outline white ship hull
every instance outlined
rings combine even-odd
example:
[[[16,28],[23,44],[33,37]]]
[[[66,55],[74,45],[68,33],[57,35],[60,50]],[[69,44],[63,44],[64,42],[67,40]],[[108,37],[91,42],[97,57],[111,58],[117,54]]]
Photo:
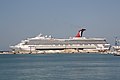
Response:
[[[38,51],[47,50],[60,50],[69,49],[82,50],[86,49],[91,50],[89,49],[94,50],[109,50],[110,46],[110,44],[108,44],[104,38],[86,38],[81,36],[80,38],[79,32],[76,36],[77,37],[75,37],[68,39],[60,39],[52,38],[51,36],[47,37],[47,36],[40,35],[36,37],[27,39],[26,40],[22,40],[21,43],[18,44],[14,46],[10,46],[10,48],[11,48],[15,51],[34,51],[38,50],[36,51],[40,50]]]

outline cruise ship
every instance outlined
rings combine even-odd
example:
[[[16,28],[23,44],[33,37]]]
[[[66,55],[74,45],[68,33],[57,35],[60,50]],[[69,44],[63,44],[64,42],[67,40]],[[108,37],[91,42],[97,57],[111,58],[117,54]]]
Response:
[[[38,35],[38,36],[31,38],[29,38],[25,40],[23,40],[18,44],[14,46],[10,46],[10,48],[14,51],[39,51],[54,50],[52,51],[56,50],[60,50],[73,49],[78,51],[81,50],[91,50],[104,51],[109,50],[110,46],[109,42],[108,44],[105,38],[89,38],[83,37],[83,32],[87,29],[80,29],[76,35],[76,36],[68,38],[69,39],[54,38],[51,36],[44,36],[41,34]]]

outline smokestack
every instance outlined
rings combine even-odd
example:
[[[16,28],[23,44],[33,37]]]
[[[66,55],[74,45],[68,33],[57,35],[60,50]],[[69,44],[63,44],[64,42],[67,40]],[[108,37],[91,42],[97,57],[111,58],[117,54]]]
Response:
[[[81,34],[81,38],[82,37],[83,33],[86,29],[82,29],[80,30]]]
[[[87,29],[81,29],[81,31],[80,29],[75,37],[82,37],[83,36],[83,32]]]

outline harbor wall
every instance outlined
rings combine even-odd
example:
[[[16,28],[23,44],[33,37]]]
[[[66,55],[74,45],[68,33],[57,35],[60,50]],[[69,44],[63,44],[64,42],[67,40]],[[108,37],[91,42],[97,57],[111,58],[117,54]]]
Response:
[[[4,52],[0,52],[0,54],[43,54],[56,53],[108,53],[111,51],[107,50],[101,51],[94,49],[85,49],[81,50],[75,49],[65,49],[63,50],[34,50],[30,51],[26,50],[28,51],[23,50],[17,51],[10,51]]]

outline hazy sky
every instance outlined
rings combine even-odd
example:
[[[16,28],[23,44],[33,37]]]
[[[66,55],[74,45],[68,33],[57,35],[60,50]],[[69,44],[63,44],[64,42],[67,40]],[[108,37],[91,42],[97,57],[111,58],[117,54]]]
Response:
[[[75,36],[77,32],[80,28],[85,28],[87,29],[85,33],[84,32],[84,36],[89,37],[102,37],[106,38],[109,43],[113,44],[114,42],[114,37],[116,36],[120,36],[120,0],[0,0],[0,50],[8,50],[10,45],[14,45],[20,42],[20,41],[29,37],[33,37],[41,33],[45,35],[51,35],[58,38],[67,38],[71,36]]]

